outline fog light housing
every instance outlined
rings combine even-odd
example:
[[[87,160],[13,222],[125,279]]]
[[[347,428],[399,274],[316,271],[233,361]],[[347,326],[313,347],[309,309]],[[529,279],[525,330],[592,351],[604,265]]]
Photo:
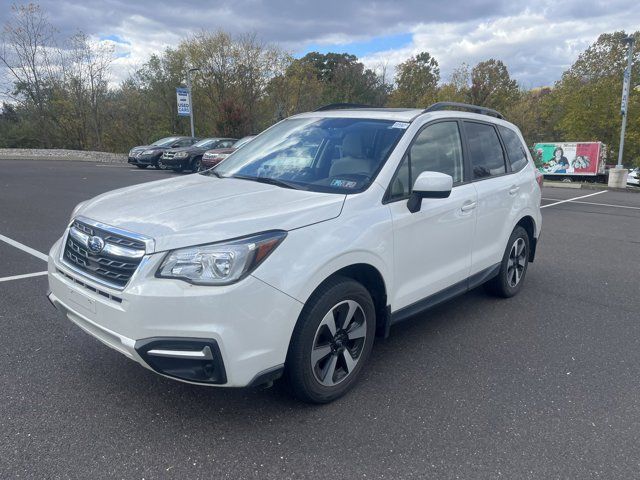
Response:
[[[135,345],[135,349],[142,359],[156,372],[174,378],[196,383],[211,384],[223,384],[227,381],[226,374],[220,350],[215,340],[183,337],[178,338],[162,337],[156,337],[137,341]]]

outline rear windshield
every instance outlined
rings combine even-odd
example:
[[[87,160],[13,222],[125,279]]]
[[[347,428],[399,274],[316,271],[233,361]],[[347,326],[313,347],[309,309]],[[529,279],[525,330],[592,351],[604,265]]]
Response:
[[[368,187],[405,131],[407,124],[384,120],[337,118],[293,118],[281,122],[255,138],[214,169],[203,174],[239,178],[273,184],[288,188],[340,193],[355,193]]]

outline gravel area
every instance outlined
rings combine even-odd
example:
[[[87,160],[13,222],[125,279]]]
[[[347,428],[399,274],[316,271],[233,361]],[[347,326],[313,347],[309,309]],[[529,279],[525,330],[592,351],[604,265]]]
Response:
[[[84,161],[108,163],[126,163],[127,159],[127,154],[122,154],[105,152],[59,149],[20,149],[11,148],[7,149],[0,149],[0,159],[31,160],[55,160]]]

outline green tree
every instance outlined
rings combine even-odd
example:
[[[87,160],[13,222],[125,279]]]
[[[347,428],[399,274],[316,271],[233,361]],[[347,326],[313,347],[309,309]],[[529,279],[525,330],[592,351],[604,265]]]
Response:
[[[627,54],[628,50],[623,40],[627,36],[623,31],[606,34],[602,34],[576,61],[564,74],[554,90],[559,116],[557,124],[562,140],[585,141],[601,141],[608,145],[609,149],[608,163],[615,163],[617,159],[621,124],[620,105],[623,72],[626,67]],[[626,164],[640,164],[640,92],[632,89],[629,99],[629,110],[624,160]],[[632,77],[637,83],[640,76],[640,53],[637,49],[633,58]],[[640,43],[640,32],[635,33],[636,44]]]
[[[493,108],[499,111],[504,111],[518,99],[520,92],[516,81],[510,77],[507,67],[502,61],[493,59],[481,62],[474,66],[471,72],[471,77],[470,100],[472,104]]]
[[[396,69],[396,88],[391,94],[389,100],[389,106],[408,107],[425,107],[434,102],[438,96],[438,83],[440,80],[440,72],[437,60],[431,56],[428,52],[422,52],[415,56],[398,65]]]

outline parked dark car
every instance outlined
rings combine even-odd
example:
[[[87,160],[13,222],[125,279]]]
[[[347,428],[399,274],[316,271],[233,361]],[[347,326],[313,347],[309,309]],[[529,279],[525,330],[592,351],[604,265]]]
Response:
[[[205,138],[192,145],[187,147],[167,149],[159,160],[159,164],[161,168],[171,169],[177,172],[180,172],[186,169],[195,172],[200,171],[202,157],[205,152],[213,148],[226,148],[231,146],[238,140],[230,138]]]
[[[250,135],[242,138],[236,142],[231,147],[225,148],[218,148],[206,151],[202,157],[201,168],[202,170],[214,167],[232,153],[255,137],[255,135]]]
[[[188,147],[199,141],[199,139],[194,137],[180,136],[164,137],[149,145],[137,146],[130,150],[128,156],[128,163],[143,169],[151,165],[159,169],[158,161],[164,152],[164,151],[171,148]]]

